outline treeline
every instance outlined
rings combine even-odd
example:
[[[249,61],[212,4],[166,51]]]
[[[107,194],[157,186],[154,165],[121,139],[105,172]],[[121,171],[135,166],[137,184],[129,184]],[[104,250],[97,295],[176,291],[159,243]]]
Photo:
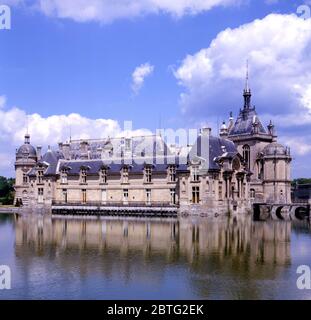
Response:
[[[298,185],[301,184],[310,184],[311,182],[311,178],[297,178],[299,179],[295,179],[292,181],[292,185],[294,186],[298,184]]]
[[[5,205],[12,205],[14,201],[14,189],[15,179],[11,178],[7,178],[2,176],[0,176],[0,204]]]

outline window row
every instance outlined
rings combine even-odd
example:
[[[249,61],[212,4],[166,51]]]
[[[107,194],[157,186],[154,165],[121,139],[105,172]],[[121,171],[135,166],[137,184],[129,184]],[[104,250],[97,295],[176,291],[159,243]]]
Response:
[[[176,174],[176,167],[174,166],[169,166],[167,173],[167,178],[169,182],[176,182],[177,175]],[[152,181],[152,167],[150,166],[144,168],[144,182],[147,183],[151,183]],[[121,172],[121,177],[122,183],[129,183],[129,167],[124,167]],[[100,183],[104,183],[103,184],[107,183],[108,177],[108,169],[101,169],[99,173],[99,174]],[[87,182],[87,176],[88,172],[87,168],[82,168],[80,171],[80,183],[82,184],[86,184]],[[67,170],[62,170],[60,174],[60,180],[62,184],[67,184],[68,182],[68,177]],[[39,178],[40,176],[40,181],[42,181],[42,176],[37,175],[38,179],[38,184],[39,182]]]
[[[152,189],[145,189],[145,203],[149,205],[151,205],[153,201],[152,198]],[[173,188],[169,190],[170,194],[170,204],[175,206],[177,199],[176,189]],[[122,192],[122,200],[123,204],[128,204],[129,202],[129,189],[123,189]],[[81,193],[81,201],[82,203],[86,203],[88,202],[87,195],[87,190],[82,188]],[[107,194],[107,190],[103,189],[102,191],[101,189],[101,202],[104,203],[108,202]],[[62,189],[62,202],[67,203],[68,203],[68,190],[66,189]],[[39,188],[38,191],[38,196],[43,202],[43,189]]]

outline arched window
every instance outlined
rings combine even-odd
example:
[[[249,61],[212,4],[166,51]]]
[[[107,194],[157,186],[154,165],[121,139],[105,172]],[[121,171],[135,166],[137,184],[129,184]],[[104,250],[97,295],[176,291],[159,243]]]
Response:
[[[250,198],[254,199],[256,195],[255,189],[250,189]]]
[[[258,179],[259,179],[263,180],[264,178],[264,161],[262,160],[258,160],[257,164],[258,168]]]
[[[250,149],[249,145],[244,145],[243,148],[243,157],[246,163],[248,169],[250,169]]]

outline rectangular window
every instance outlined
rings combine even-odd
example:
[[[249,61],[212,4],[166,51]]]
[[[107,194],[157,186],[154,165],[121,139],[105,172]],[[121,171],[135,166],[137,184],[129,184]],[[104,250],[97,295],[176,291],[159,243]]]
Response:
[[[38,188],[38,203],[43,203],[43,198],[44,192],[43,188]]]
[[[194,204],[198,204],[200,201],[200,188],[197,186],[193,187],[192,188],[192,203]]]
[[[223,190],[222,186],[222,182],[219,182],[219,200],[222,200],[222,195],[223,197],[222,192],[223,194],[222,188]]]
[[[129,181],[129,171],[128,167],[124,167],[122,171],[122,182],[124,183],[128,183]]]
[[[107,190],[105,189],[104,188],[101,192],[101,199],[102,203],[106,203],[107,199]]]
[[[169,182],[175,182],[176,180],[176,167],[174,166],[169,166],[168,174],[169,176],[168,178]]]
[[[41,170],[39,170],[37,174],[38,182],[38,184],[42,184],[43,182],[43,171]]]
[[[129,202],[128,201],[129,194],[128,189],[124,189],[123,192],[123,202],[125,203]]]
[[[87,174],[85,169],[82,169],[81,172],[81,178],[80,176],[81,182],[82,184],[86,184],[87,182]]]
[[[149,205],[151,204],[151,189],[146,189],[146,204]]]
[[[68,202],[68,196],[67,189],[63,189],[62,192],[63,198],[63,202],[66,203]]]
[[[61,176],[61,183],[63,184],[67,184],[68,180],[67,182],[67,173],[64,171],[62,171]]]
[[[199,180],[199,168],[196,166],[192,168],[192,181],[194,182],[198,182]]]
[[[151,183],[152,181],[152,171],[151,167],[146,167],[145,170],[145,182],[147,183]]]
[[[28,184],[28,176],[25,172],[23,175],[23,184]]]
[[[102,169],[101,172],[101,183],[105,183],[103,184],[107,183],[107,169]]]
[[[174,189],[170,189],[170,203],[171,205],[175,205],[176,203],[176,190]]]
[[[82,203],[86,203],[87,201],[87,194],[86,189],[82,189]]]

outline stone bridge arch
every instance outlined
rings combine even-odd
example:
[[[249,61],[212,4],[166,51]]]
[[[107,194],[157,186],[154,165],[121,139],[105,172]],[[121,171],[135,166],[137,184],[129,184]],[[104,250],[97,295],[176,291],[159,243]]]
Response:
[[[291,219],[290,214],[290,207],[287,205],[273,205],[271,209],[271,216],[273,220],[283,220],[288,221]]]
[[[304,220],[309,217],[310,214],[308,206],[300,205],[293,205],[290,210],[290,214],[291,220],[300,220],[298,221]]]

